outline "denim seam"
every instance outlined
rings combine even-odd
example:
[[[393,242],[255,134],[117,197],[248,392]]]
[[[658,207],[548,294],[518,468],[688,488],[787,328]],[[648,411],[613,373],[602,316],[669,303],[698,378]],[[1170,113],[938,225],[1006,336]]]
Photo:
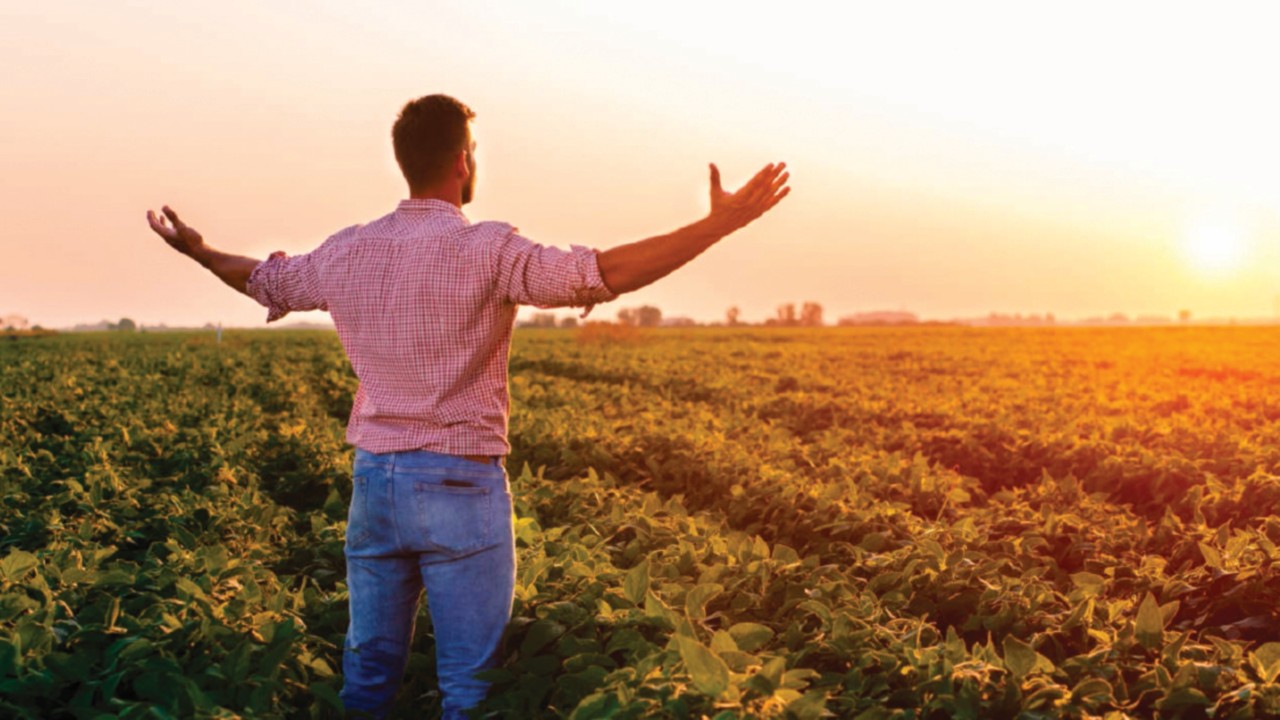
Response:
[[[368,513],[369,489],[367,477],[357,477],[355,482],[363,484],[363,490],[360,497],[360,503],[364,506],[360,508],[361,514],[361,522],[360,526],[357,530],[357,535],[354,539],[353,547],[358,547],[363,545],[365,541],[369,539],[370,534],[368,523]]]
[[[391,460],[388,479],[388,507],[392,526],[396,543],[397,551],[402,551],[405,547],[399,531],[398,513],[395,505],[396,493],[396,455],[392,454],[389,460]]]

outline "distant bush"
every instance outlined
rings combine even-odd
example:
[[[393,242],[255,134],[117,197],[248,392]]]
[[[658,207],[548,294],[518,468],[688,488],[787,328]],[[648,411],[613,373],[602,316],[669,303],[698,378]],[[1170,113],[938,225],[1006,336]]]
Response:
[[[14,340],[21,338],[43,337],[47,336],[58,335],[57,331],[43,328],[37,325],[29,329],[21,330],[11,328],[7,328],[3,331],[2,335],[5,339]]]
[[[631,343],[638,341],[642,333],[636,326],[596,321],[584,323],[577,328],[575,338],[579,343],[596,344]]]

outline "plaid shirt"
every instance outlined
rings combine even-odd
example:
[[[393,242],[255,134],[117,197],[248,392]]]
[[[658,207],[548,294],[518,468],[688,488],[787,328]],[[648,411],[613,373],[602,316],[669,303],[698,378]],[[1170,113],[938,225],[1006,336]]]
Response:
[[[372,453],[419,449],[458,455],[504,455],[511,449],[506,437],[509,408],[508,353],[518,304],[542,307],[591,306],[617,297],[603,284],[594,249],[574,245],[569,251],[543,246],[519,235],[513,226],[495,222],[471,223],[457,207],[441,200],[402,200],[394,212],[370,223],[341,230],[309,254],[291,257],[277,251],[253,269],[245,292],[267,308],[269,323],[293,310],[328,310],[359,382],[347,430],[347,441]]]

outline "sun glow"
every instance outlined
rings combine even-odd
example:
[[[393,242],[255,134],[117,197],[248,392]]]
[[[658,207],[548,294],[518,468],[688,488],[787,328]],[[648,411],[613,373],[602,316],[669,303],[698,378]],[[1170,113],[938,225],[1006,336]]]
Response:
[[[1196,270],[1209,275],[1220,276],[1231,274],[1242,269],[1247,259],[1248,249],[1245,234],[1239,224],[1224,218],[1207,218],[1199,221],[1189,229],[1184,242],[1184,252],[1188,260]]]

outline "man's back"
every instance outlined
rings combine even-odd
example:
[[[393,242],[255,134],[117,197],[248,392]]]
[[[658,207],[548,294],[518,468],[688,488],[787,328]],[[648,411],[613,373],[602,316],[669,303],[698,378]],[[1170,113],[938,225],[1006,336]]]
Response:
[[[518,303],[546,306],[586,305],[614,298],[600,278],[594,252],[579,246],[568,252],[535,244],[504,223],[470,223],[458,208],[438,200],[403,200],[393,214],[336,233],[312,253],[290,259],[278,253],[258,268],[249,279],[248,292],[269,308],[268,320],[277,320],[291,310],[328,309],[359,382],[346,437],[350,443],[374,453],[419,449],[458,455],[504,455],[510,450],[506,435],[508,414],[507,363],[511,334]]]

